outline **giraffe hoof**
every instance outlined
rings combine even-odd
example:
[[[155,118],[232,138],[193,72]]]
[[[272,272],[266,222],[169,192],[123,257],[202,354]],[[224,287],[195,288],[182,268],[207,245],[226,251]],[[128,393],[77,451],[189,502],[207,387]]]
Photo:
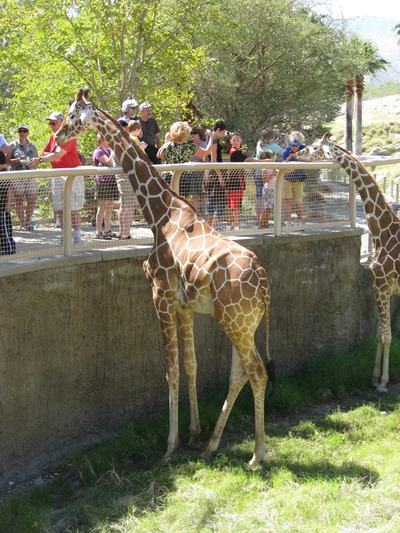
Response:
[[[384,393],[388,392],[388,390],[386,386],[380,385],[379,385],[376,390],[377,393]]]
[[[199,436],[195,436],[197,437],[191,437],[188,443],[188,447],[192,449],[196,450],[200,449],[201,445],[200,439]]]
[[[256,457],[254,454],[252,458],[247,465],[252,469],[256,468],[263,459],[263,455],[262,457]]]

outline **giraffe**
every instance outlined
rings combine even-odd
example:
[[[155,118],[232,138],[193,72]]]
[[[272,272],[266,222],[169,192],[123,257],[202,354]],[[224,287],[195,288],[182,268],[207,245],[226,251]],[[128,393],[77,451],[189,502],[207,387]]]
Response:
[[[169,391],[169,433],[164,461],[169,458],[178,445],[178,411],[179,381],[178,326],[181,335],[183,368],[188,384],[190,412],[190,447],[199,449],[201,429],[198,410],[196,384],[197,365],[194,346],[193,313],[214,315],[233,345],[228,393],[214,430],[203,454],[206,459],[218,448],[226,422],[237,396],[246,382],[250,381],[254,398],[255,420],[255,441],[254,454],[248,465],[255,468],[265,456],[264,427],[264,404],[267,379],[274,385],[274,364],[268,350],[268,340],[270,305],[270,290],[267,275],[255,254],[215,231],[199,216],[190,202],[173,191],[160,176],[143,151],[133,145],[116,120],[88,100],[88,89],[80,89],[70,107],[67,115],[56,136],[56,142],[60,145],[90,129],[97,130],[107,141],[130,180],[145,218],[154,236],[154,246],[143,266],[147,278],[151,285],[154,304],[162,332],[166,364],[166,375]],[[255,347],[254,334],[264,314],[266,321],[266,365]]]
[[[369,267],[369,272],[377,305],[378,314],[377,337],[377,347],[372,382],[379,392],[386,392],[389,379],[389,355],[391,340],[390,295],[400,295],[400,221],[384,198],[373,176],[367,170],[361,162],[345,149],[330,142],[330,134],[326,133],[323,137],[297,153],[297,161],[328,160],[333,160],[341,165],[355,185],[362,199],[366,215],[368,227],[373,241],[375,252]]]

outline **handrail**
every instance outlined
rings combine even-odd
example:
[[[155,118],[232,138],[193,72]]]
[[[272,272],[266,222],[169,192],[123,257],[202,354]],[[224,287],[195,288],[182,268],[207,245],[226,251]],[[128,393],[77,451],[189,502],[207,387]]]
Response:
[[[328,161],[300,162],[265,162],[261,161],[248,163],[233,163],[229,162],[215,163],[197,163],[167,164],[157,165],[156,169],[160,173],[168,171],[172,172],[172,186],[174,190],[179,191],[179,180],[183,171],[198,171],[203,172],[214,169],[226,170],[239,169],[245,170],[264,169],[274,169],[278,170],[275,192],[275,216],[274,233],[277,237],[282,233],[282,195],[284,175],[288,170],[302,169],[306,170],[319,169],[342,169],[339,164]],[[65,256],[72,256],[72,246],[71,239],[66,237],[71,235],[72,226],[71,217],[71,195],[74,179],[78,176],[92,176],[106,174],[110,174],[110,167],[80,166],[80,167],[64,169],[38,169],[15,171],[0,174],[0,180],[15,180],[23,178],[51,178],[61,176],[66,176],[64,196],[63,252]],[[359,158],[366,167],[374,167],[385,165],[400,164],[400,157],[363,156]],[[349,224],[351,228],[356,228],[356,189],[350,181],[349,200]],[[112,167],[112,173],[118,175],[124,174],[123,167]]]
[[[301,169],[338,169],[342,168],[339,164],[327,161],[299,162],[261,162],[231,163],[232,162],[213,163],[198,163],[162,164],[155,167],[158,172],[195,170],[204,171],[214,169],[236,169],[240,168],[247,169],[284,169],[288,170]],[[26,178],[29,171],[29,177],[41,178],[64,176],[66,175],[75,177],[83,175],[88,176],[110,174],[110,167],[82,166],[74,168],[42,169],[38,169],[15,171],[10,172],[5,175],[0,175],[0,179],[11,179]],[[369,167],[392,164],[400,164],[400,157],[392,157],[365,156],[358,157],[362,164]],[[124,174],[124,169],[120,166],[112,167],[112,173],[117,175]]]

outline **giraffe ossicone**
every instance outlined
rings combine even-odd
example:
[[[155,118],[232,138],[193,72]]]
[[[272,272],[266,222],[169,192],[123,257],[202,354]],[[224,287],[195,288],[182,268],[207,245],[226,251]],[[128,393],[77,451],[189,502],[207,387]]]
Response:
[[[400,220],[386,201],[373,176],[358,159],[346,150],[330,141],[330,135],[328,133],[297,153],[297,161],[329,160],[339,163],[347,173],[357,189],[363,202],[368,226],[373,242],[375,252],[368,268],[378,309],[377,347],[372,381],[378,392],[386,392],[389,379],[389,358],[391,339],[390,296],[395,295],[400,295]]]
[[[173,191],[160,176],[143,151],[133,145],[117,121],[107,113],[88,101],[88,91],[80,89],[70,107],[67,116],[56,135],[56,142],[60,145],[90,129],[97,130],[107,141],[131,182],[144,216],[154,235],[154,246],[143,266],[146,276],[152,287],[153,299],[163,336],[170,407],[168,446],[164,459],[168,458],[178,445],[178,408],[179,382],[178,325],[181,333],[183,366],[188,382],[190,409],[190,447],[199,448],[201,430],[198,410],[196,385],[197,367],[194,345],[193,313],[214,314],[233,345],[229,389],[224,405],[203,456],[207,458],[217,449],[227,420],[234,403],[244,384],[249,380],[253,391],[255,410],[255,449],[249,466],[255,467],[265,456],[264,424],[264,404],[267,379],[274,385],[274,367],[268,348],[270,304],[270,290],[267,275],[254,253],[215,231],[199,216],[190,202]],[[266,323],[266,365],[255,347],[254,334],[264,315]]]

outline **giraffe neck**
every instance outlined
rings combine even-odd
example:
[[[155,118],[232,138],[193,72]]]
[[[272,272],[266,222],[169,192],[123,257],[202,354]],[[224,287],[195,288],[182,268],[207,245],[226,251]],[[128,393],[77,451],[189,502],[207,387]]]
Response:
[[[150,228],[154,232],[159,227],[169,222],[171,205],[174,199],[179,200],[178,195],[167,185],[153,166],[148,162],[147,158],[140,154],[127,135],[120,130],[116,123],[115,119],[103,111],[96,108],[97,112],[94,117],[93,120],[97,130],[106,140],[113,151],[117,160],[123,168],[132,185],[144,216]]]
[[[389,228],[393,224],[398,224],[398,220],[392,209],[387,203],[374,178],[361,163],[350,154],[339,147],[333,147],[336,160],[346,171],[358,190],[363,203],[366,214],[368,226],[373,239],[375,248],[383,246],[392,233]]]

